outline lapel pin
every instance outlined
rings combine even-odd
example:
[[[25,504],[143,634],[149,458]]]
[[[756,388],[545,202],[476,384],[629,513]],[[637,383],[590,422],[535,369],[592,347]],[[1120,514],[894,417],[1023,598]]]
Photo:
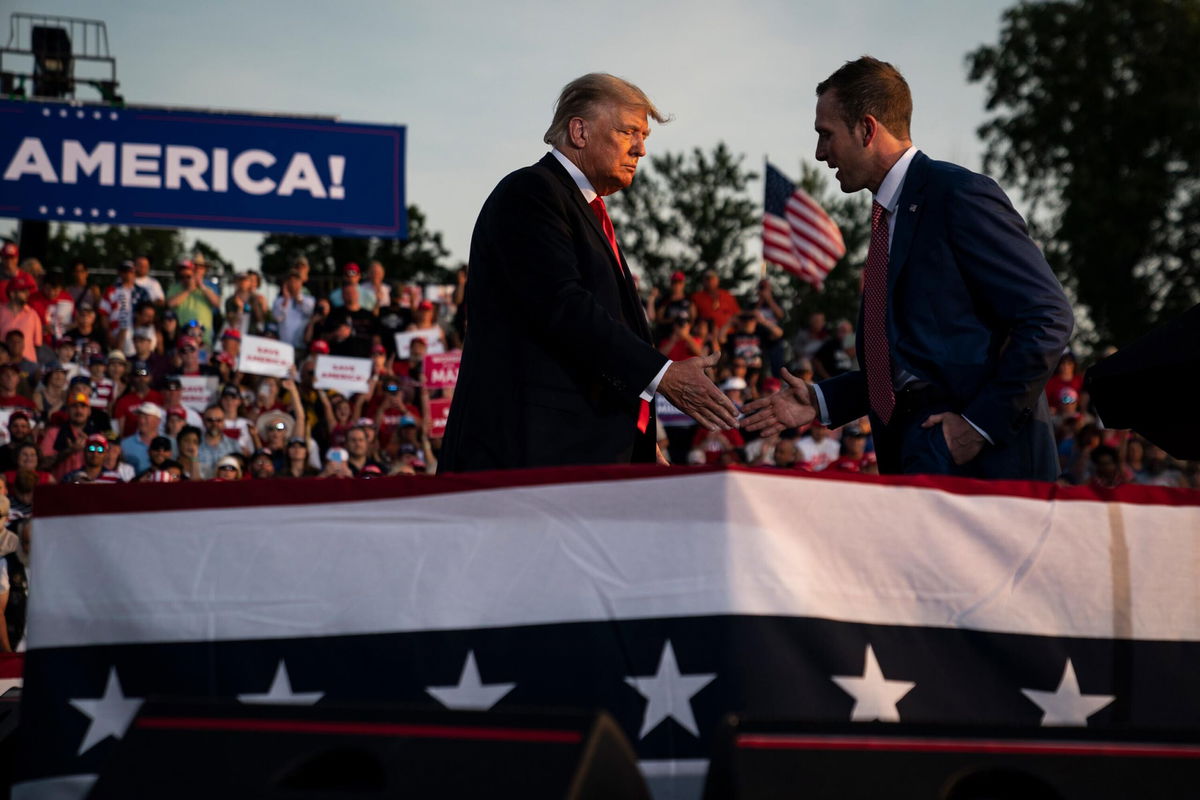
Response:
[[[911,204],[909,207],[909,211],[912,212],[916,212],[919,205],[915,204]]]

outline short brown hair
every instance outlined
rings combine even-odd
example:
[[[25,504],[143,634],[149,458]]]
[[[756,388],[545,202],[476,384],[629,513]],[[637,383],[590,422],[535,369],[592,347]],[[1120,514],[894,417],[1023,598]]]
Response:
[[[630,82],[606,73],[589,73],[570,82],[562,90],[556,103],[553,119],[544,136],[545,143],[557,146],[566,143],[569,120],[575,117],[589,117],[600,105],[611,104],[644,110],[648,116],[660,124],[668,122],[670,117],[662,114],[642,90]]]
[[[897,139],[909,139],[912,110],[912,100],[908,84],[900,72],[892,65],[869,56],[864,56],[842,66],[815,88],[818,98],[831,90],[835,91],[842,108],[844,121],[851,130],[865,115],[875,116]]]

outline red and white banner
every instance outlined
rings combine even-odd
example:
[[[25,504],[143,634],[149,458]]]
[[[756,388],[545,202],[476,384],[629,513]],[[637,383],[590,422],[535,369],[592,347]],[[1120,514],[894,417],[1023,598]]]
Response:
[[[290,345],[274,339],[248,335],[243,337],[238,365],[238,371],[249,374],[277,377],[288,377],[294,365],[294,348]]]
[[[333,389],[347,396],[367,392],[372,374],[372,363],[371,359],[325,355],[319,355],[316,360],[314,376],[314,389]]]
[[[424,364],[424,386],[428,389],[436,389],[453,388],[457,382],[462,354],[460,350],[454,350],[447,353],[437,353],[426,356]]]

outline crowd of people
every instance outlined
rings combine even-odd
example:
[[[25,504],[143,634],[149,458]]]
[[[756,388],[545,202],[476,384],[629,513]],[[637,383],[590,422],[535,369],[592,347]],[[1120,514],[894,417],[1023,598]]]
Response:
[[[152,275],[150,260],[142,256],[120,264],[109,286],[93,279],[86,263],[77,262],[66,276],[20,254],[12,242],[0,250],[0,505],[8,521],[0,547],[0,604],[27,556],[36,487],[46,484],[264,480],[282,478],[362,478],[435,472],[440,444],[429,405],[447,390],[428,390],[423,381],[424,358],[434,335],[441,350],[460,347],[465,331],[465,267],[441,302],[433,302],[416,286],[389,282],[382,263],[343,264],[332,292],[315,289],[306,259],[296,258],[269,303],[259,274],[243,272],[224,293],[200,255],[177,263],[166,286]],[[767,279],[740,301],[710,271],[691,287],[684,273],[673,274],[667,287],[645,291],[646,312],[661,352],[676,360],[722,352],[713,380],[737,407],[780,388],[783,367],[808,382],[857,368],[854,324],[812,310],[796,335],[786,336],[784,314]],[[786,470],[875,473],[875,462],[868,418],[832,431],[820,425],[758,438],[739,430],[710,431],[660,402],[659,445],[673,464],[741,464]],[[1136,434],[1104,430],[1089,412],[1075,358],[1067,352],[1046,389],[1058,425],[1062,483],[1111,487],[1125,483],[1200,488],[1197,464],[1181,464]],[[294,374],[282,379],[239,372],[240,346],[247,335],[279,339],[295,348]],[[366,358],[373,364],[368,391],[352,395],[313,387],[316,358],[323,354]],[[200,403],[184,404],[184,378],[212,375],[213,396]],[[397,353],[395,333],[420,331],[407,354]],[[0,651],[12,643],[0,624]]]

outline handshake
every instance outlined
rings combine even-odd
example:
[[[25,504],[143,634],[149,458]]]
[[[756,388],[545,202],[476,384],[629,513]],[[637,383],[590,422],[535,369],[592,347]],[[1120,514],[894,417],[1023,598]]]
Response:
[[[747,430],[760,432],[764,436],[771,436],[789,428],[801,427],[813,421],[817,415],[817,404],[811,386],[783,369],[784,386],[777,393],[752,401],[746,405],[740,418],[732,401],[713,384],[704,372],[717,364],[720,354],[715,353],[706,357],[697,357],[671,363],[657,388],[673,405],[709,430],[726,430],[741,426]]]

